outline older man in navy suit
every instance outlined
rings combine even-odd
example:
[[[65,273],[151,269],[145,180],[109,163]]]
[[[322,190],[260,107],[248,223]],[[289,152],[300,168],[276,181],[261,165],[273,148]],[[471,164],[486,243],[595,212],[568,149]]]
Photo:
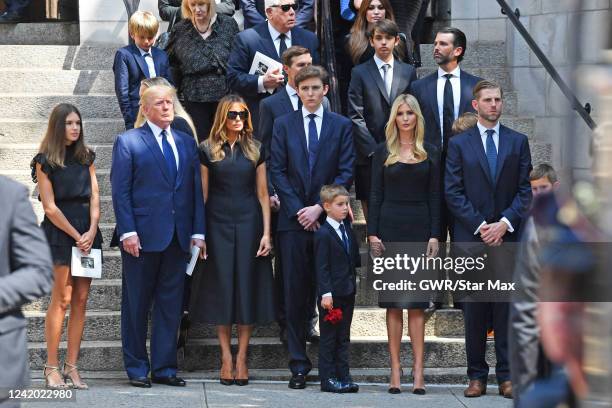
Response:
[[[228,64],[227,78],[230,89],[244,97],[251,113],[254,129],[258,129],[259,109],[259,104],[262,99],[284,86],[285,79],[280,69],[276,70],[269,69],[264,75],[249,74],[251,65],[257,52],[280,62],[283,52],[293,45],[299,45],[308,48],[315,64],[319,62],[319,43],[317,37],[311,32],[296,26],[296,13],[298,6],[295,0],[265,0],[266,15],[268,20],[238,34],[234,41]]]
[[[306,321],[310,313],[307,306],[315,293],[315,272],[313,246],[313,234],[325,220],[319,194],[321,187],[328,184],[339,184],[349,189],[352,182],[354,155],[351,122],[346,118],[323,109],[322,104],[323,96],[328,92],[328,74],[322,67],[312,66],[303,69],[296,77],[295,82],[303,105],[301,109],[276,119],[273,131],[271,167],[272,180],[281,201],[277,230],[282,262],[286,308],[288,349],[290,357],[289,367],[293,375],[288,386],[293,389],[305,388],[305,377],[313,367],[306,353]]]
[[[177,366],[176,355],[177,333],[180,321],[185,272],[191,246],[201,247],[200,256],[205,257],[204,230],[204,208],[198,151],[194,138],[170,127],[174,117],[173,99],[175,95],[174,88],[167,86],[155,86],[146,90],[142,97],[142,108],[147,121],[142,127],[128,131],[118,136],[113,149],[111,176],[113,205],[117,221],[117,232],[120,238],[123,271],[121,327],[124,363],[131,385],[150,388],[149,372],[152,382],[184,387],[185,382],[176,376]],[[149,364],[146,345],[148,314],[152,302],[151,360]]]
[[[519,240],[521,228],[532,197],[529,176],[532,166],[527,136],[500,125],[499,121],[502,111],[502,90],[497,84],[484,80],[475,85],[473,105],[479,116],[477,126],[453,137],[449,143],[446,164],[445,193],[448,207],[454,218],[454,240],[461,243],[485,243],[493,268],[492,272],[499,276],[505,262],[495,262],[492,256],[499,252],[490,249],[501,246],[506,242],[515,242]],[[489,367],[485,359],[488,323],[488,316],[492,314],[492,322],[495,334],[496,374],[500,394],[512,398],[508,353],[508,338],[509,310],[507,302],[464,302],[464,316],[469,385],[463,394],[467,397],[479,397],[486,392]],[[507,275],[511,277],[511,270]]]

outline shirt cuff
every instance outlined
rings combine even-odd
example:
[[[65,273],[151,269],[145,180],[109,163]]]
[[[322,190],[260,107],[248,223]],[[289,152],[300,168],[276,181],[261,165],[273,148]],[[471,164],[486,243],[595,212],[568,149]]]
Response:
[[[486,225],[486,221],[483,221],[478,227],[474,233],[474,235],[478,235],[480,230],[482,227],[482,226]]]
[[[322,298],[327,297],[332,297],[332,292],[328,292],[324,294],[323,293]]]
[[[202,234],[194,234],[190,237],[193,239],[198,239],[203,241],[205,240],[205,236]]]
[[[264,77],[262,76],[258,76],[257,89],[259,94],[260,93],[265,93],[266,91],[266,89],[264,87]]]
[[[514,229],[512,225],[509,220],[505,217],[501,217],[503,218],[499,221],[501,221],[507,224],[508,228],[508,232],[513,233],[514,231]]]
[[[125,240],[125,239],[130,237],[133,236],[137,235],[137,232],[133,231],[134,232],[128,232],[121,235],[120,240],[121,241]]]

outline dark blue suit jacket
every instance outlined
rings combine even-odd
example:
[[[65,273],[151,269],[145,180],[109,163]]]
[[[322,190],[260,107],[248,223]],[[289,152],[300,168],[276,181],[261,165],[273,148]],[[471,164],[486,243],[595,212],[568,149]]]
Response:
[[[442,132],[440,126],[440,120],[438,108],[437,93],[437,84],[438,76],[437,71],[429,75],[412,83],[410,87],[410,93],[417,98],[425,121],[425,141],[435,146],[442,151],[441,140],[442,142]],[[461,69],[460,74],[461,97],[459,105],[459,111],[458,116],[466,112],[474,112],[471,102],[473,98],[472,91],[474,87],[482,78],[477,77],[468,73]]]
[[[240,9],[243,10],[244,20],[244,28],[247,29],[266,21],[265,6],[265,0],[240,0]],[[296,17],[296,25],[299,27],[306,28],[313,19],[314,15],[314,0],[302,0],[298,2],[299,6]]]
[[[141,55],[139,50],[133,43],[116,51],[113,67],[115,79],[115,91],[127,130],[133,128],[138,113],[140,82],[144,79],[150,76],[147,64],[145,60]],[[163,77],[172,82],[168,58],[166,52],[156,47],[151,47],[151,53],[154,63],[156,75]]]
[[[321,132],[319,136],[319,147],[312,176],[309,171],[308,152],[304,127],[304,121],[301,110],[279,117],[274,124],[270,163],[272,182],[281,201],[281,207],[278,218],[278,231],[303,230],[297,219],[297,212],[304,207],[320,203],[319,193],[322,186],[328,184],[341,184],[349,190],[353,179],[354,153],[351,127],[351,122],[346,118],[328,111],[324,111]]]
[[[176,182],[170,183],[168,168],[162,152],[149,125],[145,123],[142,127],[126,131],[118,136],[113,147],[111,178],[113,206],[117,222],[117,232],[118,236],[131,231],[137,232],[144,252],[157,252],[165,250],[173,239],[175,231],[181,248],[185,251],[189,251],[191,235],[205,233],[204,206],[200,174],[200,165],[198,149],[193,137],[172,128],[172,133],[179,155],[179,166]]]
[[[331,292],[333,296],[346,296],[354,294],[356,290],[356,267],[360,266],[359,244],[348,221],[344,219],[344,223],[349,243],[349,252],[347,253],[340,238],[331,225],[327,222],[323,223],[319,229],[314,234],[314,249],[318,290],[318,296]]]
[[[281,61],[269,32],[267,22],[263,22],[252,28],[244,30],[236,36],[229,59],[227,71],[228,88],[244,97],[250,110],[254,128],[258,129],[259,114],[258,110],[259,102],[270,94],[266,93],[259,93],[257,88],[258,76],[248,74],[256,52],[261,53],[280,62]],[[297,27],[291,30],[292,45],[299,45],[309,49],[313,59],[313,64],[319,64],[319,43],[316,35],[309,31]]]
[[[454,218],[454,242],[481,242],[480,235],[473,234],[483,221],[496,222],[505,216],[515,229],[513,233],[507,232],[503,238],[504,242],[515,242],[519,240],[521,225],[529,208],[532,196],[529,180],[529,174],[532,168],[528,137],[500,124],[497,169],[495,180],[490,177],[487,159],[478,128],[474,127],[463,133],[453,136],[449,142],[446,163],[445,188],[446,203]]]

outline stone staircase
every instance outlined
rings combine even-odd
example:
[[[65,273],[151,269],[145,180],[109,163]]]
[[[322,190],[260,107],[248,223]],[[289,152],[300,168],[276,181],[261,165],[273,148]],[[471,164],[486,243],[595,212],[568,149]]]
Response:
[[[105,261],[102,280],[93,281],[88,304],[88,317],[83,338],[80,365],[91,377],[124,377],[120,335],[121,265],[119,252],[108,248],[114,224],[109,176],[112,146],[115,136],[124,129],[114,93],[112,65],[115,48],[75,46],[0,46],[0,163],[0,174],[7,175],[30,187],[33,206],[41,219],[43,213],[30,177],[29,162],[36,153],[51,110],[59,102],[75,103],[83,115],[86,142],[97,152],[96,164],[101,197],[101,216],[100,225],[105,241]],[[357,302],[352,329],[351,365],[357,381],[386,382],[388,373],[388,355],[386,339],[385,311],[377,307],[377,294],[367,286],[364,269],[359,272]],[[465,350],[461,312],[445,309],[434,314],[427,322],[425,362],[427,383],[461,383],[465,381]],[[478,43],[470,46],[462,67],[475,74],[498,81],[506,92],[506,114],[502,122],[529,135],[534,133],[533,119],[516,116],[516,99],[505,64],[505,47],[503,43]],[[251,375],[255,379],[288,379],[287,353],[278,339],[278,327],[273,324],[255,328],[249,354]],[[186,349],[180,357],[180,365],[187,378],[215,378],[220,360],[214,328],[207,326],[195,326]],[[31,367],[40,370],[46,360],[44,337],[44,312],[48,304],[48,297],[25,306],[28,319],[28,333]],[[360,240],[365,244],[365,225],[359,204],[353,200],[357,216],[355,228]],[[547,160],[550,155],[550,146],[531,144],[534,161]],[[424,67],[419,70],[420,75],[433,71],[435,65],[431,59],[431,46],[423,46]],[[402,344],[403,366],[411,367],[411,354],[408,336]],[[317,345],[308,345],[308,351],[316,367]],[[491,343],[488,350],[490,362],[495,362]],[[67,344],[61,343],[62,354]]]

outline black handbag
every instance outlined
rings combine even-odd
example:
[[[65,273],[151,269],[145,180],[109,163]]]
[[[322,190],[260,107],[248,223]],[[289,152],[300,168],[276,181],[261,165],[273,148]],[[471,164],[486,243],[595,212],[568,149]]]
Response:
[[[154,45],[156,47],[166,51],[170,42],[170,33],[175,23],[177,16],[179,13],[178,9],[174,14],[166,32],[162,33],[157,39]]]

